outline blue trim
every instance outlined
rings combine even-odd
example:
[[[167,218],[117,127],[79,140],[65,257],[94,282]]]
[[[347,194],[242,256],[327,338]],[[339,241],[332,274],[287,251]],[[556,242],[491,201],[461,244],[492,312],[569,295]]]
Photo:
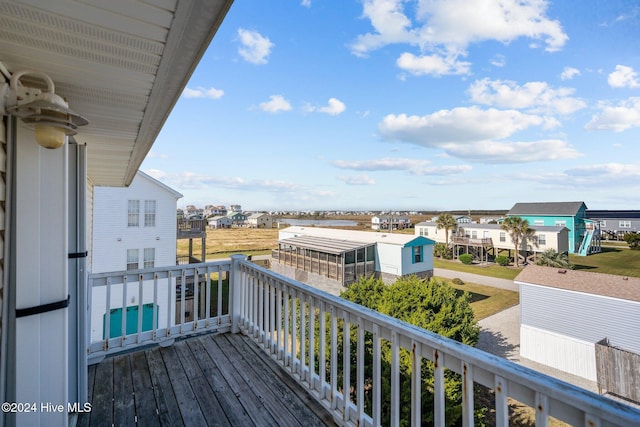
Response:
[[[405,247],[422,246],[429,245],[435,245],[436,242],[434,240],[427,238],[423,236],[417,236],[416,238],[408,242],[403,246]]]

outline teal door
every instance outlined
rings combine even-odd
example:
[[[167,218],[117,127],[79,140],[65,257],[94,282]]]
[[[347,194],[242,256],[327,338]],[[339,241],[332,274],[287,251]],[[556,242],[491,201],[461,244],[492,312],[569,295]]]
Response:
[[[122,324],[122,308],[112,309],[111,308],[109,317],[110,335],[109,339],[121,336]],[[130,306],[126,308],[126,335],[134,334],[138,332],[137,328],[138,322],[138,305],[134,306]],[[153,303],[149,303],[142,306],[142,331],[147,331],[152,329],[153,325]],[[105,338],[106,332],[106,314],[103,318],[103,339]]]

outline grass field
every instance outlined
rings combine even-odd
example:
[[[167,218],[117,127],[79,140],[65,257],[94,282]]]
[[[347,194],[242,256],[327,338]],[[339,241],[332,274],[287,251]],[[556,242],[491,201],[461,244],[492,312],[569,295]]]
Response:
[[[508,267],[504,267],[492,264],[486,265],[475,264],[471,265],[465,265],[458,261],[442,260],[434,257],[434,267],[463,272],[511,280],[517,276],[521,270],[521,268]]]
[[[270,253],[271,249],[277,248],[278,233],[277,229],[235,228],[227,229],[213,229],[207,230],[206,247],[207,259],[214,258],[227,257],[231,254],[236,253],[252,254],[253,255]],[[177,256],[188,255],[188,239],[179,239],[177,245]],[[194,256],[199,257],[201,250],[200,239],[194,239],[193,250]]]
[[[593,272],[612,274],[636,277],[640,277],[640,251],[622,248],[607,247],[603,247],[601,253],[590,255],[585,257],[570,255],[570,262],[575,265],[575,270],[583,270]]]
[[[519,293],[514,291],[505,290],[473,283],[465,283],[462,285],[457,285],[450,282],[450,280],[442,278],[436,278],[439,280],[445,281],[451,284],[451,286],[461,292],[467,291],[471,296],[471,306],[474,312],[476,321],[483,319],[515,305],[519,304]]]

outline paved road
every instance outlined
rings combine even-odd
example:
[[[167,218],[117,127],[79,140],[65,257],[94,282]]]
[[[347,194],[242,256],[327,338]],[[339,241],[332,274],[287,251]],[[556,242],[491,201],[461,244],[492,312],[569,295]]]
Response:
[[[452,279],[453,278],[459,278],[465,282],[470,282],[514,291],[519,292],[519,288],[512,280],[502,279],[486,276],[438,268],[434,268],[434,275],[440,277]]]

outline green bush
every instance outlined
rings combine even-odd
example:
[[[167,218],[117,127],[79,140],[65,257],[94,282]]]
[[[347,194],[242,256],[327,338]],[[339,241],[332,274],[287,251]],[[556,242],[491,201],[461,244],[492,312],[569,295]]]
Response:
[[[458,258],[462,263],[467,265],[472,264],[474,257],[473,255],[469,254],[463,254],[458,257]]]
[[[628,233],[624,235],[624,237],[625,242],[629,245],[630,249],[636,250],[640,250],[640,234],[638,233]]]
[[[509,263],[509,259],[508,257],[503,255],[500,255],[495,257],[495,261],[498,265],[503,266],[507,266]]]
[[[452,250],[444,243],[436,243],[434,247],[434,255],[448,260],[452,259]]]
[[[453,284],[461,286],[462,285],[464,285],[463,279],[462,281],[460,278],[453,278],[452,281]]]

